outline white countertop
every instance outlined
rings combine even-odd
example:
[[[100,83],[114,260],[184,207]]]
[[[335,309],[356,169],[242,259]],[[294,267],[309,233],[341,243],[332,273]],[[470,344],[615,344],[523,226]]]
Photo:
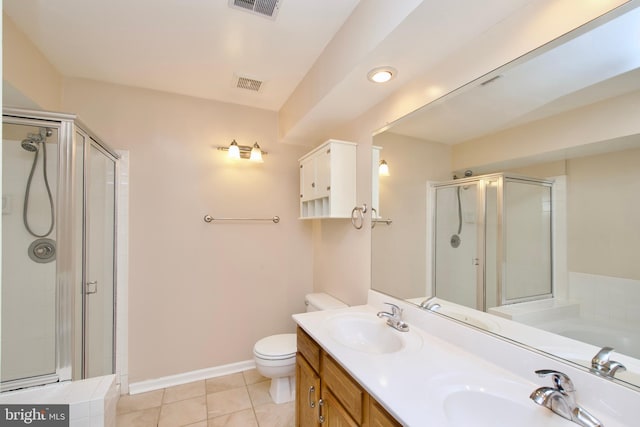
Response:
[[[336,360],[379,402],[399,421],[405,426],[463,426],[473,416],[473,427],[488,426],[497,427],[510,425],[507,412],[514,410],[522,411],[523,421],[534,416],[543,418],[545,426],[569,427],[577,425],[532,402],[528,396],[538,387],[551,385],[549,378],[539,378],[532,372],[538,369],[555,369],[569,374],[582,394],[577,395],[578,403],[597,417],[608,427],[621,427],[627,425],[632,413],[640,402],[637,393],[618,386],[620,396],[615,397],[616,403],[622,402],[620,407],[611,409],[612,402],[605,402],[598,396],[587,397],[587,392],[609,384],[593,383],[593,376],[521,348],[489,335],[409,305],[405,306],[404,320],[410,324],[410,345],[396,352],[378,354],[355,350],[340,343],[332,336],[332,319],[349,314],[370,317],[384,323],[384,319],[377,319],[376,313],[386,308],[370,298],[369,305],[358,306],[335,310],[297,314],[293,316],[296,323],[318,342],[321,347]],[[497,396],[505,411],[497,411],[489,405],[467,405],[464,392],[482,393],[474,396]],[[397,303],[402,306],[402,302],[383,296],[383,300]],[[469,346],[460,345],[461,340],[468,342]],[[395,334],[405,334],[390,327]],[[607,408],[611,414],[602,413]],[[446,400],[449,395],[456,398]]]

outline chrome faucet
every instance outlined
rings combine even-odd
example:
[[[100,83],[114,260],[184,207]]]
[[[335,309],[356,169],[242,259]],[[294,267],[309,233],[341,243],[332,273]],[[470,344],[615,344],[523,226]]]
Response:
[[[440,304],[432,300],[436,298],[435,296],[431,296],[423,301],[419,304],[419,307],[430,311],[436,311],[441,308]]]
[[[592,371],[600,375],[607,377],[613,377],[618,370],[622,371],[626,370],[625,366],[619,362],[610,360],[611,353],[615,350],[610,347],[603,347],[592,359],[591,363],[592,365]]]
[[[407,332],[409,329],[409,325],[402,320],[402,314],[403,310],[398,306],[394,304],[390,303],[384,303],[391,307],[391,313],[383,311],[378,312],[377,315],[380,318],[387,317],[387,324],[392,327],[402,332]]]
[[[551,376],[553,387],[541,387],[536,390],[529,396],[534,402],[549,409],[559,415],[584,427],[603,427],[603,424],[599,421],[585,409],[577,405],[575,398],[575,390],[572,382],[566,374],[552,370],[536,370],[536,374],[541,377]]]

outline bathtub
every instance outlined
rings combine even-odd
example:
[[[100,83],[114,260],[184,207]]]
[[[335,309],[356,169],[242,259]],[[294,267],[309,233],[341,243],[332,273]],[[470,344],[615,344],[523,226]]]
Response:
[[[115,427],[116,415],[116,407],[119,396],[119,391],[115,379],[115,374],[76,381],[69,381],[24,389],[0,393],[0,404],[44,405],[49,404],[69,404],[69,427]]]
[[[580,317],[573,317],[547,322],[543,322],[533,326],[573,339],[591,344],[601,348],[606,346],[614,348],[616,352],[638,359],[640,359],[640,332],[614,322],[597,321]]]

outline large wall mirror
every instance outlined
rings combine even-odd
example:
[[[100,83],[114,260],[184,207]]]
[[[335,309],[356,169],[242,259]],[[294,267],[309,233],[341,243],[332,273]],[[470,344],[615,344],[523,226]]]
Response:
[[[595,21],[423,107],[374,136],[374,165],[384,160],[390,171],[385,177],[374,167],[374,203],[378,220],[372,222],[372,289],[417,303],[434,296],[441,307],[438,312],[592,370],[592,357],[603,347],[613,348],[610,358],[626,366],[611,373],[614,380],[637,389],[640,385],[640,2],[630,2]]]

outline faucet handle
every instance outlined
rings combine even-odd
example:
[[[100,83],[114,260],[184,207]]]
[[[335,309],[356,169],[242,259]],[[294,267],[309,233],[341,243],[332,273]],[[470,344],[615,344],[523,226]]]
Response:
[[[538,376],[543,377],[551,376],[552,382],[555,388],[560,391],[564,393],[569,393],[575,391],[574,386],[570,378],[565,374],[561,372],[553,370],[536,370],[535,372]]]
[[[403,309],[401,309],[398,305],[391,303],[387,302],[383,303],[390,306],[392,311],[392,315],[397,318],[398,318],[402,315]]]
[[[611,354],[614,350],[612,347],[603,347],[592,359],[592,367],[596,368],[600,366],[602,366],[609,362]]]
[[[591,362],[592,370],[596,373],[602,375],[613,377],[618,370],[622,371],[626,370],[625,366],[619,362],[610,360],[611,355],[614,350],[612,347],[604,347],[592,358]]]

